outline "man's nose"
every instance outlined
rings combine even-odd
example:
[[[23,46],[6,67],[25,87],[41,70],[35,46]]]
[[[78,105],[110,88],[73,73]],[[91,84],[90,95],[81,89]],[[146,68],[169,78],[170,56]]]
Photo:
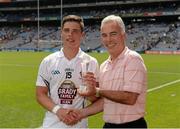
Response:
[[[71,35],[73,34],[73,31],[70,30],[68,34]]]
[[[110,40],[111,42],[111,37],[112,36],[108,35],[106,40],[109,42]]]

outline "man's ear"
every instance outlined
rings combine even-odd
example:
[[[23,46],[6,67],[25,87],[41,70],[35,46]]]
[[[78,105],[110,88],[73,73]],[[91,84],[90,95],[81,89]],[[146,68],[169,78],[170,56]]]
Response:
[[[82,35],[81,40],[84,40],[85,38],[85,32],[82,32]]]
[[[125,33],[123,34],[122,35],[122,36],[124,40],[125,42],[127,38],[127,34]]]
[[[85,32],[82,32],[82,37],[85,38]]]

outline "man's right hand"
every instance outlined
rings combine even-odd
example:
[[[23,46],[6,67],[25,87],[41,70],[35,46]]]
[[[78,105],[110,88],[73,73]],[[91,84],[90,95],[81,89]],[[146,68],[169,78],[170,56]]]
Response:
[[[83,76],[84,81],[86,85],[85,89],[86,88],[85,90],[78,89],[78,94],[82,96],[87,96],[85,97],[94,96],[96,93],[96,78],[95,78],[93,73],[91,72],[87,72],[86,75]]]
[[[62,108],[58,110],[57,115],[60,121],[61,121],[68,125],[72,125],[70,126],[74,125],[79,122],[82,118],[81,114],[80,114],[79,110],[73,109],[66,109]]]

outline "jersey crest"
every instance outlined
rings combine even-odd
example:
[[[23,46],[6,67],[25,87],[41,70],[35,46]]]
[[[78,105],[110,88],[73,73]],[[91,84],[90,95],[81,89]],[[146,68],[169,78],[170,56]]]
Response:
[[[73,99],[74,99],[77,93],[77,89],[74,83],[70,80],[66,80],[62,83],[61,84],[58,90],[58,95],[60,100],[60,104],[72,104],[73,103]]]

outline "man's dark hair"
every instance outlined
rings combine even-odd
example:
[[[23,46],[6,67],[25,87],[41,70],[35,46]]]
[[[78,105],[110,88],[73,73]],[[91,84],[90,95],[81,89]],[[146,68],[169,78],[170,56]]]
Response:
[[[84,25],[83,18],[79,16],[75,15],[67,15],[69,16],[65,16],[62,21],[62,28],[63,28],[65,23],[68,22],[72,22],[70,21],[74,22],[78,22],[76,23],[80,24],[81,31],[83,32],[84,28]]]

